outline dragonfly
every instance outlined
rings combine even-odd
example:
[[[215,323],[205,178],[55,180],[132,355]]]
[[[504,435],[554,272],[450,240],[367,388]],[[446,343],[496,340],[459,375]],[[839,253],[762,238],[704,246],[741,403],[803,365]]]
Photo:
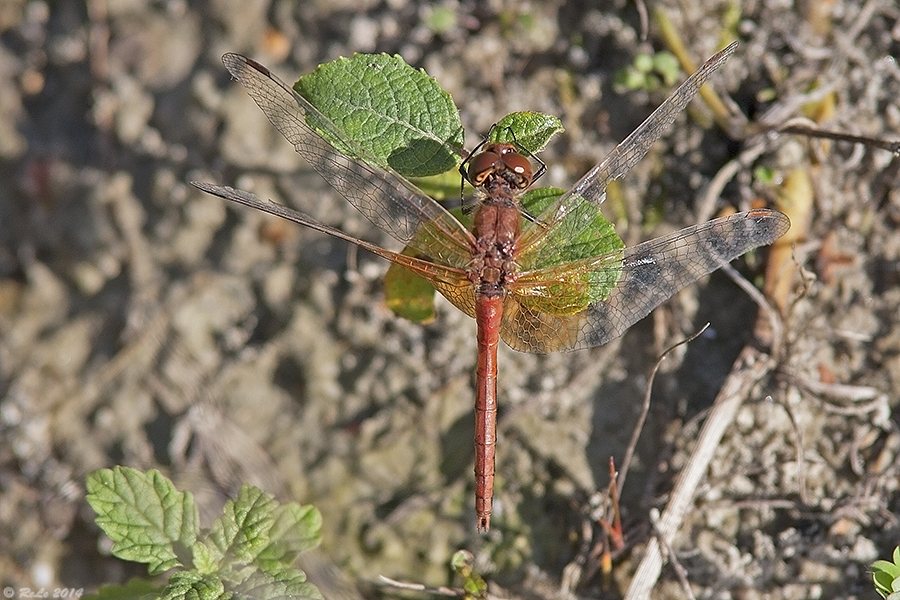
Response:
[[[537,176],[527,152],[513,143],[484,143],[459,166],[460,173],[476,190],[471,229],[464,226],[453,214],[387,165],[382,164],[267,68],[247,57],[228,52],[222,62],[296,151],[334,188],[374,224],[406,247],[402,253],[359,239],[290,208],[262,200],[247,191],[207,183],[191,182],[202,191],[285,219],[351,243],[406,268],[429,282],[452,304],[477,321],[477,352],[475,375],[475,509],[478,531],[489,530],[492,511],[497,419],[498,347],[501,338],[514,350],[539,353],[596,347],[617,337],[676,292],[750,250],[774,242],[790,228],[789,218],[777,211],[759,208],[714,219],[631,247],[574,259],[560,247],[560,241],[591,233],[591,226],[609,183],[626,175],[677,117],[708,78],[736,50],[735,42],[709,59],[667,98],[641,125],[567,191],[533,215],[525,214],[519,199]],[[599,295],[591,295],[598,278],[607,281],[610,289]]]

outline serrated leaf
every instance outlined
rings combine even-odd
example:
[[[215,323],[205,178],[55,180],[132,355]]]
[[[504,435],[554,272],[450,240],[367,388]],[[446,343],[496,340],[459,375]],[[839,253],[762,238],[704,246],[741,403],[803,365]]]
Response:
[[[274,524],[269,532],[269,545],[261,551],[255,563],[262,571],[272,574],[279,572],[285,567],[289,567],[300,553],[316,547],[321,543],[321,528],[322,522],[321,513],[312,506],[304,506],[292,502],[278,507],[275,512]]]
[[[224,582],[214,575],[203,576],[195,571],[185,571],[173,574],[162,594],[161,600],[230,600],[233,596],[232,592],[226,591]]]
[[[541,151],[555,134],[564,131],[561,121],[554,115],[532,112],[516,112],[508,115],[495,124],[488,137],[488,141],[495,143],[516,143],[532,154]]]
[[[463,131],[458,112],[451,98],[431,76],[407,65],[400,56],[355,54],[352,58],[342,58],[322,65],[311,73],[303,76],[294,84],[294,89],[305,98],[383,166],[389,166],[405,177],[420,177],[439,174],[454,168],[460,163],[460,152],[452,150],[464,147]],[[349,156],[354,154],[333,139],[327,140]]]
[[[193,557],[193,564],[195,568],[199,573],[204,574],[212,573],[218,570],[220,566],[220,561],[222,557],[218,550],[198,540],[192,547]]]
[[[198,529],[198,511],[191,494],[178,492],[170,481],[154,469],[143,473],[132,468],[116,467],[92,472],[87,479],[87,501],[97,514],[96,522],[113,541],[112,553],[121,559],[148,564],[150,575],[157,574],[175,566],[189,564],[191,547],[196,540]]]
[[[252,562],[270,543],[269,533],[275,521],[275,511],[277,503],[272,496],[257,488],[245,484],[241,489],[236,500],[228,500],[223,509],[223,513],[214,523],[208,540],[211,547],[222,557],[219,561],[228,564],[247,564]]]
[[[273,574],[258,572],[254,573],[243,583],[234,590],[236,598],[251,600],[258,600],[262,599],[269,600],[281,598],[293,600],[323,600],[321,593],[314,585],[308,582],[305,574],[297,569],[284,568]]]
[[[154,599],[159,597],[163,589],[154,585],[149,581],[137,578],[129,580],[125,585],[111,584],[102,585],[95,594],[89,594],[82,596],[82,600],[147,600]]]

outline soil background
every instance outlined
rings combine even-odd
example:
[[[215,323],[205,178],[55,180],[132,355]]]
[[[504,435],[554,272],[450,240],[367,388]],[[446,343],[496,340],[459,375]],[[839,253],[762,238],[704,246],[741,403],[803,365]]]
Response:
[[[763,378],[745,387],[742,406],[724,438],[673,549],[697,598],[873,598],[868,566],[900,544],[900,440],[895,413],[900,395],[900,158],[871,146],[764,132],[796,117],[810,117],[829,129],[896,141],[900,136],[900,7],[892,0],[647,2],[650,36],[642,42],[640,12],[634,2],[408,2],[404,0],[19,2],[0,1],[0,584],[22,599],[28,590],[88,589],[146,573],[112,557],[83,497],[86,474],[115,464],[160,469],[198,497],[207,523],[244,481],[258,485],[282,499],[314,504],[324,514],[324,544],[303,563],[327,598],[389,596],[378,575],[435,586],[456,584],[448,565],[453,551],[468,548],[498,597],[620,597],[650,536],[651,510],[661,508],[732,365],[748,342],[774,357]],[[698,64],[735,38],[742,45],[710,81],[742,123],[726,133],[698,99],[616,190],[604,210],[628,245],[713,217],[722,211],[790,198],[791,182],[809,182],[814,203],[780,275],[785,282],[784,336],[771,345],[754,343],[757,304],[721,272],[681,292],[615,342],[592,350],[541,356],[501,348],[499,445],[493,530],[475,533],[472,465],[474,322],[440,300],[436,321],[422,327],[393,317],[384,304],[380,281],[387,264],[347,244],[203,194],[188,184],[192,179],[242,187],[374,242],[399,249],[306,166],[220,64],[226,50],[247,54],[289,81],[327,61],[356,52],[394,52],[436,78],[460,106],[469,149],[506,113],[527,109],[559,115],[566,129],[543,153],[549,185],[571,185],[643,120],[673,88],[616,90],[615,77],[639,56],[665,48],[653,11],[664,10]],[[598,522],[610,456],[621,462],[656,357],[708,321],[710,330],[666,359],[655,382],[650,415],[621,501],[627,541],[606,580],[594,568],[603,537]],[[762,249],[734,263],[752,282],[761,283],[768,252]],[[674,568],[667,566],[653,597],[684,597]],[[736,166],[710,204],[704,196],[726,165]]]

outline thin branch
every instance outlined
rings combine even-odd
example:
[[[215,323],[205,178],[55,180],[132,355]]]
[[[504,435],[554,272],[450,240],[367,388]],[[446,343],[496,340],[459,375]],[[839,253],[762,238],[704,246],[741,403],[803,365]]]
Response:
[[[687,338],[678,342],[667,349],[662,353],[651,371],[645,390],[641,414],[634,429],[623,460],[621,470],[618,479],[617,486],[619,490],[623,489],[626,479],[629,467],[636,449],[637,443],[647,416],[649,412],[652,387],[656,374],[664,358],[672,351],[678,347],[692,341],[702,334],[711,324],[706,323],[700,330]]]

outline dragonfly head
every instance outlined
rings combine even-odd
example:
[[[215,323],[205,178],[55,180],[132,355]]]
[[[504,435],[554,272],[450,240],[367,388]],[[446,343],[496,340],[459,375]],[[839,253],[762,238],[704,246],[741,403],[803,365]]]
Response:
[[[467,180],[476,188],[482,187],[500,178],[513,189],[523,190],[530,186],[534,175],[533,168],[529,160],[517,151],[514,145],[505,143],[492,143],[485,146],[484,150],[470,159],[468,170],[463,173]]]

